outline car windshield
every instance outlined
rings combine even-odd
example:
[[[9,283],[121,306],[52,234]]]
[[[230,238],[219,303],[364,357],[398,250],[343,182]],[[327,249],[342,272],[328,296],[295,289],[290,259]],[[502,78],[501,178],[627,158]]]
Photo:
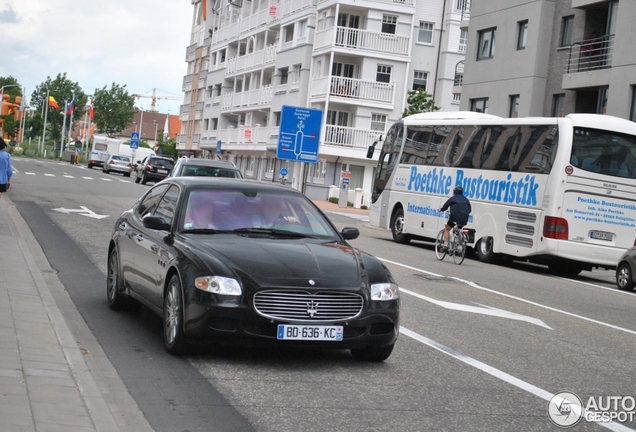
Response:
[[[216,167],[200,165],[188,165],[183,167],[182,176],[193,176],[216,177],[242,178],[242,174],[238,169],[234,169],[221,167]]]
[[[148,164],[157,167],[168,169],[172,169],[173,165],[173,162],[169,160],[165,159],[150,159]]]
[[[279,236],[287,238],[310,237],[334,237],[338,235],[329,222],[306,197],[300,194],[282,193],[275,191],[250,191],[219,189],[195,189],[190,192],[184,202],[185,210],[181,225],[182,232],[196,234],[214,234],[230,232],[239,235],[262,235]]]
[[[128,157],[122,156],[113,156],[112,159],[115,160],[127,162],[131,161],[130,160]]]

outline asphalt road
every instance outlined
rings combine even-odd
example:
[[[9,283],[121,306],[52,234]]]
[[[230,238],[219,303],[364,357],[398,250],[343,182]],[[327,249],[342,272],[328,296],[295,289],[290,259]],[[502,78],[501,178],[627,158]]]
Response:
[[[106,252],[112,226],[121,211],[131,206],[149,186],[137,185],[128,178],[65,163],[14,158],[14,165],[19,172],[12,181],[11,198],[33,231],[69,294],[131,393],[155,430],[364,431],[488,430],[558,430],[547,414],[549,398],[560,390],[574,392],[584,401],[605,396],[636,396],[632,364],[636,354],[635,293],[620,292],[613,285],[613,272],[597,270],[572,279],[554,277],[543,267],[517,263],[490,266],[469,258],[459,267],[447,258],[439,263],[429,243],[417,242],[402,246],[391,241],[389,232],[370,227],[364,220],[335,213],[328,214],[337,226],[357,225],[362,235],[350,243],[383,259],[400,284],[402,300],[402,333],[392,356],[381,365],[355,362],[346,351],[275,350],[222,347],[202,351],[188,358],[172,357],[163,350],[160,321],[144,308],[137,312],[114,313],[107,308],[105,297]],[[582,420],[575,430],[599,430],[607,426],[620,430],[621,424],[590,424]],[[636,429],[634,422],[623,425]]]

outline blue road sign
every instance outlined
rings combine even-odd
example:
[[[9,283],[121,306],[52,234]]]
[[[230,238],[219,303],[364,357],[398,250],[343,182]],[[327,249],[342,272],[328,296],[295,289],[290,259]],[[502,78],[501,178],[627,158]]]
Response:
[[[318,153],[323,112],[322,110],[302,107],[286,106],[282,106],[281,121],[276,158],[280,159],[312,163],[317,163],[318,159]]]
[[[280,175],[282,176],[286,176],[288,175],[288,171],[287,168],[282,168],[280,171]]]
[[[132,132],[131,135],[130,144],[130,148],[133,149],[138,149],[139,147],[139,132]]]
[[[216,149],[216,154],[222,154],[222,140],[218,140],[217,142]]]

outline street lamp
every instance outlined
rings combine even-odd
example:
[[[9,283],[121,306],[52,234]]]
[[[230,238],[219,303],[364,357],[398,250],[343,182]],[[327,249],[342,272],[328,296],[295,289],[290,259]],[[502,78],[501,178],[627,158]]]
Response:
[[[137,132],[137,122],[135,121],[133,122],[134,126],[134,132]]]

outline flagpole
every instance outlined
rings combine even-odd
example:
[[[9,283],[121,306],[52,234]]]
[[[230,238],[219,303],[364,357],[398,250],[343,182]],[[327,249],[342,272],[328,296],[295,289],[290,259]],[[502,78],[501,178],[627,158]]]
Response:
[[[19,145],[23,142],[24,138],[24,129],[26,125],[26,114],[25,93],[26,95],[25,87],[22,87],[21,109],[21,118],[20,125],[21,125],[18,138],[18,145]]]
[[[88,110],[85,110],[85,116],[83,124],[84,126],[83,134],[84,142],[83,140],[82,150],[85,151],[84,146],[87,145],[88,139],[87,140],[88,135],[87,130],[88,114]],[[87,154],[85,153],[84,153],[85,155]]]
[[[60,159],[58,160],[64,160],[64,156],[65,147],[64,142],[66,131],[65,132],[66,124],[66,118],[67,114],[68,100],[65,100],[64,111],[62,130],[61,138],[60,153]]]
[[[48,113],[49,93],[49,89],[47,89],[47,95],[44,102],[45,106],[44,108],[43,106],[44,114],[44,121],[43,128],[41,145],[41,149],[40,154],[43,155],[44,151],[44,144],[46,128],[47,118]]]

